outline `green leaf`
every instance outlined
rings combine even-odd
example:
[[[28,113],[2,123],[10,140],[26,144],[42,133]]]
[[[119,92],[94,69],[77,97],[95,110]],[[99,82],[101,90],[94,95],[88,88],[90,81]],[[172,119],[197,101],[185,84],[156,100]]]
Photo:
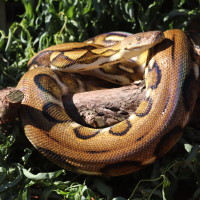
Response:
[[[165,176],[163,176],[163,180],[162,191],[162,196],[163,200],[167,200],[166,196],[166,192],[168,188],[169,190],[170,183],[169,179]]]
[[[0,31],[0,50],[2,48],[5,42],[6,36],[5,37],[5,32],[1,30]]]
[[[184,144],[185,150],[189,153],[190,153],[193,147],[192,145],[188,144]]]
[[[86,2],[86,6],[84,7],[83,12],[84,15],[88,13],[90,10],[91,12],[92,0],[87,0]]]
[[[183,145],[185,146],[186,150],[188,150],[189,154],[187,158],[187,161],[191,161],[192,160],[199,154],[200,146],[198,145],[191,146],[188,144]]]
[[[44,173],[33,174],[29,171],[23,168],[22,170],[25,176],[30,179],[33,180],[51,180],[59,176],[60,176],[60,175],[65,173],[65,170],[59,170],[54,172]]]
[[[67,11],[67,16],[70,20],[73,16],[74,14],[74,6],[73,6],[69,7],[69,9]]]

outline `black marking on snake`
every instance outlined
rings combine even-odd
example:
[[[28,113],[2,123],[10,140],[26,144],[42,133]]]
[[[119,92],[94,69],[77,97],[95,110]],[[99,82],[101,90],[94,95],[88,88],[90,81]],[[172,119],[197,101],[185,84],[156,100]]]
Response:
[[[141,141],[143,139],[145,135],[143,135],[135,140],[137,141],[135,142]]]
[[[63,54],[67,52],[68,51],[64,52],[60,52],[57,56],[52,59],[51,64],[52,65],[57,67],[58,68],[63,68],[68,67],[76,63],[77,62],[76,58],[75,60],[69,58],[69,57]],[[64,58],[65,61],[68,61],[68,63],[64,62],[63,61],[63,65],[61,66],[55,64],[57,63],[54,64],[55,61],[56,63],[58,59],[59,61],[60,57]]]
[[[99,54],[97,54],[93,52],[90,50],[87,51],[87,52],[77,59],[77,63],[89,64],[96,61],[99,57]],[[89,58],[91,59],[86,59]]]
[[[49,75],[42,73],[41,74],[37,74],[34,78],[34,81],[38,88],[42,91],[49,94],[55,98],[58,99],[57,95],[52,91],[54,90],[50,90],[50,85],[53,85],[57,87],[61,90],[60,86],[58,84],[55,79],[54,79]],[[46,86],[42,84],[42,80],[46,80],[45,82]]]
[[[126,134],[130,129],[132,126],[129,120],[126,120],[127,126],[126,124],[126,129],[122,130],[124,131],[119,132],[115,132],[112,130],[112,126],[109,130],[109,133],[115,136],[122,136]]]
[[[157,157],[161,157],[162,156],[169,151],[171,147],[174,146],[174,145],[177,141],[181,135],[182,133],[182,127],[178,125],[177,125],[174,127],[167,133],[162,137],[160,141],[157,145],[154,151],[154,155]]]
[[[86,153],[93,154],[97,154],[106,153],[110,151],[108,150],[103,150],[99,151],[86,151]]]
[[[47,50],[43,51],[35,55],[35,56],[31,62],[30,64],[29,62],[28,68],[30,68],[30,66],[36,64],[38,66],[43,66],[48,67],[49,65],[49,61],[50,61],[49,59],[51,55],[52,52],[55,52],[52,50]]]
[[[154,85],[150,85],[149,88],[151,88],[153,90],[157,88],[161,80],[162,74],[161,75],[161,70],[160,70],[158,65],[156,61],[155,61],[152,68],[149,68],[148,71],[149,73],[153,71],[154,69],[156,72],[156,79],[157,79],[155,84]]]
[[[31,125],[40,129],[44,131],[42,132],[48,137],[57,143],[58,143],[60,142],[49,134],[51,127],[50,125],[47,130],[47,126],[43,124],[45,123],[42,122],[42,120],[38,120],[39,118],[39,114],[41,114],[41,112],[32,108],[30,108],[30,107],[26,109],[26,112],[28,116],[31,120],[32,124]],[[38,118],[38,119],[35,117],[36,115]]]
[[[122,161],[124,162],[119,162],[111,164],[109,164],[102,168],[100,171],[101,172],[106,175],[107,174],[109,174],[115,171],[115,170],[117,171],[122,169],[123,167],[125,172],[126,171],[128,170],[126,169],[132,169],[136,168],[136,170],[139,169],[141,169],[142,165],[141,162],[137,161]]]
[[[51,51],[54,52],[66,52],[77,51],[90,50],[97,49],[97,45],[93,44],[87,44],[89,45],[83,44],[81,45],[83,46],[77,47],[72,48],[74,47],[68,47],[65,49],[58,49]]]
[[[73,50],[78,51],[82,51],[83,49],[86,50],[90,50],[97,49],[97,47],[94,43],[94,45],[85,45],[79,48],[73,48]],[[68,51],[73,51],[71,49]],[[67,52],[67,51],[66,50],[66,52]]]
[[[55,60],[62,56],[63,57],[68,60],[69,58],[63,54],[65,53],[63,52],[59,52],[59,54],[52,59],[51,62],[52,64],[54,61]]]
[[[48,132],[44,132],[44,134],[52,140],[57,143],[60,143],[60,141],[51,136]]]
[[[175,35],[173,33],[172,42],[172,52],[171,53],[173,62],[174,62],[175,50]]]
[[[186,110],[186,111],[190,111],[191,109],[191,105],[192,107],[193,102],[191,102],[191,99],[193,99],[193,96],[196,95],[194,91],[195,91],[194,87],[196,86],[197,88],[197,83],[194,70],[192,67],[190,71],[187,75],[183,83],[182,91],[183,99],[183,103]]]
[[[43,107],[42,112],[44,117],[48,120],[54,123],[61,123],[68,122],[72,121],[67,119],[66,120],[56,119],[55,117],[51,116],[50,112],[48,111],[53,107],[54,107],[57,113],[56,113],[58,116],[59,112],[59,111],[63,110],[63,108],[56,104],[52,102],[50,102],[46,103]],[[60,116],[64,115],[62,114],[64,113],[60,113]]]
[[[74,170],[77,168],[75,167],[69,163],[64,159],[66,158],[50,150],[37,146],[36,145],[36,149],[38,149],[38,151],[42,153],[42,154],[46,156],[51,160],[51,159],[55,161],[55,160],[57,161],[62,165],[64,165],[68,168],[72,170]]]
[[[22,112],[25,119],[31,119],[27,121],[25,120],[23,120],[24,125],[27,126],[25,125],[30,125],[34,127],[38,127],[37,128],[42,130],[48,133],[51,129],[52,128],[52,124],[48,124],[42,119],[44,118],[42,112],[39,110],[29,106],[25,105],[23,105],[23,107]]]
[[[22,114],[25,115],[23,114],[27,115],[30,119],[30,123],[27,125],[31,125],[35,127],[36,126],[39,128],[44,130],[43,125],[43,124],[38,123],[38,118],[37,118],[34,116],[40,117],[41,113],[42,112],[32,107],[25,105],[23,105],[23,110],[21,111],[26,112]],[[40,120],[39,122],[41,122]]]
[[[146,110],[143,112],[137,113],[136,111],[134,114],[139,117],[143,117],[147,115],[148,115],[152,107],[153,102],[152,98],[148,97],[146,100],[148,104]]]
[[[85,140],[89,139],[93,137],[94,137],[100,133],[100,130],[98,130],[93,133],[89,135],[85,135],[81,134],[81,131],[80,133],[79,128],[74,128],[76,129],[73,129],[75,134],[77,138]]]

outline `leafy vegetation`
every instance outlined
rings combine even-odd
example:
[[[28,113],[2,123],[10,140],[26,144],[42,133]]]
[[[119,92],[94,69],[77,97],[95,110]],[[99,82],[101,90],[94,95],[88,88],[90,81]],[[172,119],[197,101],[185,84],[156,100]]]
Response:
[[[18,124],[16,124],[12,130],[12,134],[5,134],[3,130],[0,130],[0,199],[15,200],[42,199],[40,200],[63,199],[81,200],[106,199],[120,200],[129,199],[151,199],[155,200],[160,199],[187,199],[192,198],[196,200],[200,198],[200,172],[199,146],[200,136],[198,131],[191,128],[187,128],[187,133],[168,155],[143,170],[127,176],[110,178],[106,177],[95,177],[78,175],[62,170],[41,156],[28,142]],[[100,33],[117,30],[121,31],[134,32],[145,31],[158,29],[163,30],[174,28],[188,30],[193,20],[200,15],[200,0],[151,0],[147,1],[137,0],[51,0],[22,0],[16,2],[20,3],[24,10],[18,21],[13,21],[6,34],[4,30],[0,30],[0,87],[12,86],[16,85],[19,79],[26,70],[26,65],[29,59],[38,51],[51,45],[65,42],[82,41]],[[8,4],[11,0],[6,1]]]

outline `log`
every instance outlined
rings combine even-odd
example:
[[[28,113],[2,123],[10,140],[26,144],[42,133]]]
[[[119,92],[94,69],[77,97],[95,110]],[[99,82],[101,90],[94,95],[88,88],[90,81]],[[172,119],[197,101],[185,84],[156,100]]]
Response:
[[[112,125],[121,121],[129,116],[133,112],[134,112],[144,97],[145,93],[145,88],[143,82],[140,81],[131,85],[117,88],[100,90],[81,93],[65,96],[63,98],[63,103],[67,113],[68,113],[71,118],[81,124],[93,127],[103,127]],[[23,94],[19,90],[15,90],[15,88],[7,88],[0,91],[0,124],[13,121],[17,114],[20,107],[20,104],[23,98]]]
[[[100,90],[88,92],[80,93],[73,95],[72,97],[68,96],[64,97],[63,100],[65,108],[72,119],[84,125],[88,125],[96,128],[101,127],[105,127],[113,125],[125,119],[131,115],[136,109],[139,105],[145,95],[145,91],[144,82],[140,82],[134,83],[130,85],[118,88]]]
[[[3,124],[11,122],[16,118],[18,109],[19,109],[21,105],[21,101],[23,100],[24,96],[22,92],[13,88],[9,87],[9,88],[4,89],[0,91],[0,125]]]

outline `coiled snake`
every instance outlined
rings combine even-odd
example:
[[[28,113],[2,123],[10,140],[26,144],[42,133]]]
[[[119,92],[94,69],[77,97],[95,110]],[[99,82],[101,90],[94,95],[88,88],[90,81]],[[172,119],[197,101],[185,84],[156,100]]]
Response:
[[[56,45],[41,51],[37,54],[29,61],[28,65],[30,69],[21,79],[17,86],[25,95],[20,113],[26,135],[33,145],[45,156],[63,168],[77,172],[96,175],[105,175],[116,176],[131,173],[153,162],[159,157],[165,154],[179,139],[192,111],[197,95],[197,79],[199,75],[199,69],[195,59],[195,53],[193,45],[187,35],[182,30],[168,30],[163,33],[156,31],[134,34],[134,35],[121,32],[113,32],[101,35],[94,38],[83,43],[72,43]],[[89,73],[123,85],[135,80],[130,66],[126,67],[123,63],[139,60],[138,56],[144,52],[148,57],[145,72],[145,79],[147,91],[145,99],[141,103],[137,110],[127,119],[117,124],[107,128],[97,129],[85,127],[75,122],[68,116],[63,107],[62,98],[68,91],[75,92],[78,87],[78,82],[74,76],[62,71],[78,73],[79,72]],[[117,75],[114,75],[109,71],[118,69]],[[103,69],[97,69],[103,66]]]

